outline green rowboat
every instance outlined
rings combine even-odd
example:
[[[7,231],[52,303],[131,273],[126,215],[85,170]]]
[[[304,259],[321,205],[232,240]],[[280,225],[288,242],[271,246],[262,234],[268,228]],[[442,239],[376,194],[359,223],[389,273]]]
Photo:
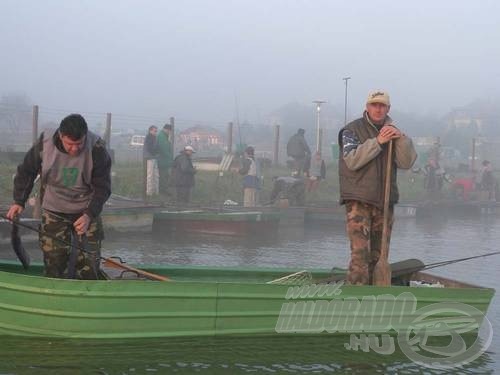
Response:
[[[478,287],[417,272],[412,279],[441,284],[445,287],[420,287],[398,286],[386,287],[364,286],[341,286],[341,294],[326,295],[302,288],[306,286],[292,286],[282,284],[288,281],[293,284],[304,281],[293,278],[293,274],[301,270],[260,268],[222,268],[186,266],[140,267],[149,272],[167,276],[170,281],[157,281],[141,280],[128,273],[123,274],[121,279],[90,281],[46,278],[42,276],[42,265],[33,265],[27,272],[15,262],[1,261],[0,266],[0,335],[42,336],[51,337],[90,338],[96,339],[234,335],[278,335],[277,331],[286,333],[299,332],[314,334],[326,334],[324,330],[309,331],[292,319],[294,314],[300,314],[299,310],[291,311],[289,303],[313,303],[318,300],[333,301],[346,301],[370,296],[383,300],[392,300],[406,292],[415,296],[418,309],[439,302],[459,302],[475,307],[479,320],[487,310],[494,293],[494,289]],[[318,270],[297,274],[312,276],[313,280],[322,280],[334,276],[337,280],[345,271],[338,269],[328,270]],[[364,314],[348,332],[362,330],[374,316]],[[343,309],[328,318],[345,319],[352,315],[352,311]],[[385,319],[391,312],[380,313],[377,319]],[[407,278],[395,282],[407,284]],[[337,288],[331,283],[327,288]]]

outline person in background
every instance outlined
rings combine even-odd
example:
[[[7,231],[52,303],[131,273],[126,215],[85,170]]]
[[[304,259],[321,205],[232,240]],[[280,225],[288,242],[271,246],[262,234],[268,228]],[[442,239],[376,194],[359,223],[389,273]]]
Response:
[[[157,126],[153,125],[149,127],[148,132],[144,140],[143,153],[143,158],[145,162],[146,176],[146,195],[151,196],[155,194],[158,194],[159,190],[158,186],[159,180],[157,159],[157,134],[158,130]]]
[[[58,129],[44,131],[37,142],[26,154],[23,162],[18,167],[14,182],[13,203],[5,216],[12,220],[22,213],[37,176],[41,175],[42,205],[42,215],[40,228],[39,241],[43,255],[45,276],[59,278],[98,279],[99,273],[101,242],[103,235],[100,214],[106,201],[111,193],[111,158],[102,139],[88,130],[86,120],[80,114],[71,114],[62,120]],[[82,239],[79,249],[69,245],[73,236]],[[75,260],[72,265],[70,259]]]
[[[311,152],[306,140],[304,136],[305,130],[301,128],[288,140],[287,146],[287,155],[293,158],[294,162],[294,169],[292,175],[295,176],[301,176],[304,172],[306,168],[306,165],[311,156]]]
[[[497,198],[498,182],[493,173],[491,162],[485,159],[482,163],[480,174],[480,189],[482,193],[482,197],[486,200],[491,200],[495,201]]]
[[[282,176],[280,177],[273,177],[273,188],[270,197],[270,202],[274,204],[279,200],[279,204],[283,207],[293,206],[294,207],[300,207],[305,205],[305,179],[302,177]]]
[[[386,91],[374,91],[369,94],[366,103],[366,108],[362,117],[348,124],[340,130],[338,138],[340,147],[339,154],[340,203],[346,205],[346,227],[351,246],[351,258],[347,275],[347,282],[351,284],[368,285],[373,283],[373,271],[380,257],[382,237],[385,177],[387,168],[388,146],[389,142],[393,140],[393,166],[391,176],[391,184],[389,212],[388,244],[393,222],[393,209],[399,198],[397,183],[397,169],[410,169],[415,162],[417,155],[411,139],[393,124],[392,120],[388,115],[390,108],[390,98]]]
[[[172,133],[172,125],[168,124],[165,124],[157,138],[158,165],[159,173],[159,192],[163,197],[167,197],[168,195],[169,178],[173,160]]]
[[[318,188],[320,181],[326,179],[326,166],[324,160],[323,160],[319,151],[316,151],[311,161],[306,182],[306,188],[308,192],[314,191]]]
[[[243,162],[241,167],[238,172],[244,176],[243,181],[243,202],[244,207],[255,207],[258,202],[258,189],[260,189],[260,178],[261,180],[260,166],[258,162],[255,158],[254,151],[253,147],[250,146],[245,149]]]
[[[181,152],[175,159],[172,166],[172,175],[176,189],[176,199],[177,203],[190,203],[191,191],[195,184],[194,176],[196,172],[191,159],[192,155],[196,151],[189,145],[184,147],[184,148]]]

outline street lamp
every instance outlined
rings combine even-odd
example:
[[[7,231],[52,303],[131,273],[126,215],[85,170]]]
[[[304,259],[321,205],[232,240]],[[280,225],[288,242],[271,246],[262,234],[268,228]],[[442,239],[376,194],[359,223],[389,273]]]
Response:
[[[345,82],[345,108],[344,113],[345,111],[344,120],[344,127],[347,123],[347,102],[348,84],[348,80],[352,78],[350,77],[344,77],[343,79]]]
[[[321,104],[326,103],[326,101],[317,100],[312,102],[316,104],[317,116],[317,125],[316,144],[316,151],[320,152],[321,150],[320,130],[320,116]]]

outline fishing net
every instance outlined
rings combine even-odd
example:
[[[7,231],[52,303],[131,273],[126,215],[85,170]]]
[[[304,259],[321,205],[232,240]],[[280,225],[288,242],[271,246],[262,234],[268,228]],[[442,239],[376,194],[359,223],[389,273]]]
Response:
[[[303,271],[296,272],[274,280],[267,282],[267,284],[293,285],[301,285],[310,284],[312,281],[312,273],[306,270],[301,270]]]

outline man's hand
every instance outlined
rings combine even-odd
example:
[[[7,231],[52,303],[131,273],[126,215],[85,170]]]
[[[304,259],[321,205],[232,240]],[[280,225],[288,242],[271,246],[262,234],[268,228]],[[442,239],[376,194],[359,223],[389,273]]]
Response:
[[[393,139],[397,139],[401,137],[403,135],[399,129],[392,125],[384,125],[381,129],[378,136],[377,137],[377,142],[382,145],[388,142]]]
[[[7,213],[6,216],[9,220],[15,220],[16,217],[22,213],[24,209],[21,205],[17,204],[12,204]]]
[[[76,220],[73,225],[77,234],[82,235],[86,233],[89,228],[91,220],[91,218],[86,214],[84,214]]]

